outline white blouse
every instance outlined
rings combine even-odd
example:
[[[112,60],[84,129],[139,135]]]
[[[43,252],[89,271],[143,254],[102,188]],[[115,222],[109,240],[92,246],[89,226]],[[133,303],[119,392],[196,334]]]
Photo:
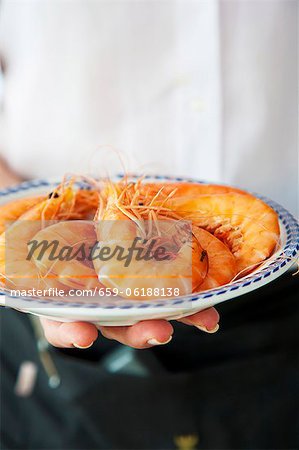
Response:
[[[186,175],[213,181],[233,183],[272,197],[296,213],[298,190],[296,19],[296,0],[279,1],[155,0],[2,0],[0,8],[0,53],[5,63],[0,127],[0,151],[15,170],[27,177],[59,176],[66,172],[88,172],[96,175],[111,174],[124,169],[130,172]]]

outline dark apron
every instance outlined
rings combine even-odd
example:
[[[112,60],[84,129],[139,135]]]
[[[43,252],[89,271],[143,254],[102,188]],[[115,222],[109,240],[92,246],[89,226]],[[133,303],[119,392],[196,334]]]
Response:
[[[27,316],[8,309],[1,309],[1,449],[182,449],[294,449],[299,447],[298,348],[299,278],[287,274],[278,280],[255,292],[220,305],[221,323],[219,332],[214,335],[205,334],[194,328],[176,324],[174,338],[170,344],[149,350],[136,351],[100,337],[94,347],[86,351],[50,349],[50,353],[61,377],[61,385],[54,390],[49,387],[48,378],[39,358],[31,324]],[[19,397],[13,392],[19,367],[24,360],[32,361],[38,365],[37,381],[32,395],[26,398]]]

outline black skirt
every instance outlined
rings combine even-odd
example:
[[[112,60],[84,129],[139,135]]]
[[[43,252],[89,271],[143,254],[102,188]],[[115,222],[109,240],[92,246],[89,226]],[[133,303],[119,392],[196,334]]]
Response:
[[[133,350],[100,337],[94,346],[86,351],[49,349],[61,380],[59,387],[53,389],[49,385],[49,379],[40,360],[29,316],[3,308],[1,314],[1,448],[6,449],[194,449],[294,449],[299,447],[299,397],[298,374],[299,278],[288,273],[268,286],[218,306],[221,315],[220,330],[213,336],[191,327],[176,323],[173,341],[168,345],[146,350]],[[36,383],[31,396],[21,397],[15,394],[15,385],[20,365],[25,361],[32,361],[38,368]]]

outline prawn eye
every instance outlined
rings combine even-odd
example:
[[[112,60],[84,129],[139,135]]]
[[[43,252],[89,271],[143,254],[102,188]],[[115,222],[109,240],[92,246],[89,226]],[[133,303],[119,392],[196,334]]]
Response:
[[[59,194],[56,192],[51,192],[48,196],[49,199],[54,198],[59,198]]]
[[[143,202],[139,202],[138,205],[139,206],[144,206],[144,203]]]
[[[201,253],[200,259],[200,263],[201,261],[202,263],[207,255],[207,253],[204,249]]]

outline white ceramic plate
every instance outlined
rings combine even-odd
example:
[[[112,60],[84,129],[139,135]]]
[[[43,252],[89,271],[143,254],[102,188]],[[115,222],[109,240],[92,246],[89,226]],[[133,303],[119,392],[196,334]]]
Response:
[[[267,261],[250,275],[221,287],[184,297],[180,297],[150,301],[122,300],[113,300],[109,297],[101,299],[101,303],[92,302],[91,298],[69,298],[65,300],[51,300],[38,298],[18,297],[8,295],[4,291],[0,291],[0,305],[7,306],[25,312],[63,321],[73,321],[77,320],[90,322],[103,325],[130,325],[141,320],[163,318],[170,320],[189,315],[252,291],[270,282],[285,272],[299,256],[299,224],[291,214],[278,204],[264,197],[256,195],[275,209],[279,216],[281,235],[281,247]],[[14,187],[0,191],[0,205],[22,197],[49,193],[60,181],[44,179],[26,182]],[[199,183],[198,180],[157,176],[148,176],[146,181],[167,182],[175,182],[182,181]],[[83,183],[79,183],[83,187],[87,187]]]

